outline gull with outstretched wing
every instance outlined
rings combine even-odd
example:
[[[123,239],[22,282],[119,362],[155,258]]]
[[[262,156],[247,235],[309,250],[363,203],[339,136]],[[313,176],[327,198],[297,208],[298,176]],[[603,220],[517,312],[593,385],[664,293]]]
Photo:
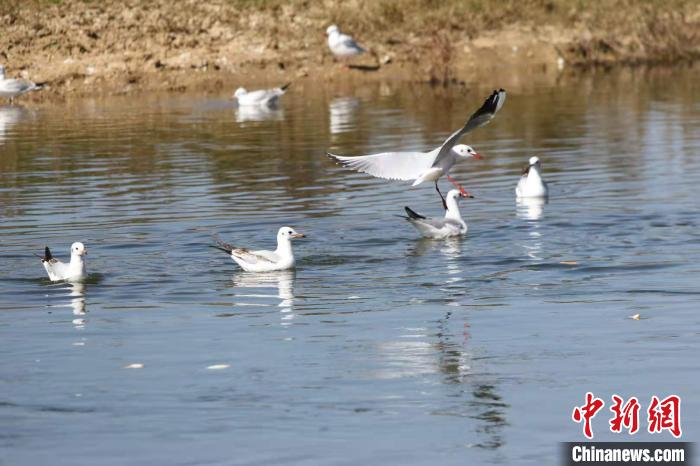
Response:
[[[328,157],[345,167],[380,178],[392,180],[413,180],[413,187],[425,181],[433,181],[445,208],[447,208],[444,198],[438,187],[438,181],[443,175],[459,189],[468,196],[470,195],[449,175],[449,171],[459,158],[483,158],[474,149],[469,146],[457,143],[462,136],[469,132],[490,122],[503,105],[506,98],[506,90],[500,89],[494,91],[485,101],[481,107],[472,115],[462,128],[456,131],[439,147],[427,152],[389,152],[367,155],[350,157],[327,153]]]

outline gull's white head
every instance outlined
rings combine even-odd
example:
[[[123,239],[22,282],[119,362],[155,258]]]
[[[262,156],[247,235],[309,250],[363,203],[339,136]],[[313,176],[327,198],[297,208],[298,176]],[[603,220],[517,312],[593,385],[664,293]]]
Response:
[[[335,34],[333,33],[338,33],[339,31],[338,27],[336,25],[332,25],[327,28],[326,33],[328,35]]]
[[[83,256],[87,254],[87,249],[83,243],[79,242],[74,242],[71,246],[71,255]]]
[[[234,93],[234,97],[238,98],[246,94],[247,92],[245,88],[241,87],[239,87]]]
[[[539,158],[535,156],[533,156],[529,158],[529,160],[528,165],[524,168],[522,173],[523,175],[527,175],[533,167],[537,172],[539,170],[541,166]]]
[[[461,144],[453,146],[452,150],[457,154],[462,157],[468,158],[483,159],[482,155],[478,153],[471,147],[467,145]]]
[[[284,226],[280,228],[277,235],[278,241],[282,240],[286,240],[288,241],[292,239],[299,238],[304,238],[305,236],[304,234],[296,232],[293,228]]]

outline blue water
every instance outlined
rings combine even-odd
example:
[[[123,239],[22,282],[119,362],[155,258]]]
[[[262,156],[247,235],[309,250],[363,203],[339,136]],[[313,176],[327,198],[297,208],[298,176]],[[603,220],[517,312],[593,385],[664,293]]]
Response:
[[[222,95],[146,95],[0,108],[0,465],[244,464],[553,464],[561,442],[585,440],[570,413],[589,390],[607,403],[593,423],[595,440],[627,440],[628,436],[607,431],[611,394],[640,398],[644,430],[649,396],[681,395],[683,439],[695,440],[700,429],[697,356],[700,349],[700,206],[694,193],[700,181],[700,90],[692,70],[678,70],[585,76],[526,91],[513,90],[497,119],[464,139],[487,157],[482,161],[464,161],[453,173],[477,198],[461,202],[470,233],[463,240],[425,241],[399,217],[405,204],[427,215],[440,215],[440,201],[431,187],[378,180],[337,167],[324,157],[325,150],[350,155],[396,149],[429,149],[440,144],[481,102],[492,89],[445,89],[398,83],[365,84],[341,91],[328,85],[296,83],[278,112],[241,112]],[[277,228],[288,224],[309,237],[296,243],[297,271],[262,275],[240,272],[225,254],[210,247],[214,232],[239,247],[273,248]],[[37,257],[48,244],[58,258],[66,258],[71,241],[85,242],[90,276],[85,284],[50,283]],[[513,191],[523,164],[536,153],[552,192],[549,204],[516,205]],[[670,434],[639,434],[633,440],[672,440]]]

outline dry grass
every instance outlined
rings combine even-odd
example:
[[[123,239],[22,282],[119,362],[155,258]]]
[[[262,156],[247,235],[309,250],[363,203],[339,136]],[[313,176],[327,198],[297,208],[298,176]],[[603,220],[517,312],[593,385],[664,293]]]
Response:
[[[413,79],[445,84],[471,72],[463,66],[472,62],[465,51],[480,40],[491,41],[491,48],[478,57],[482,65],[490,60],[497,64],[518,43],[530,48],[519,53],[523,60],[517,66],[539,60],[551,68],[561,56],[567,64],[583,65],[667,62],[700,58],[700,0],[206,0],[0,0],[0,61],[60,86],[88,78],[85,68],[94,66],[99,72],[95,79],[133,84],[151,74],[180,70],[220,70],[232,73],[247,73],[250,69],[286,70],[285,73],[320,73],[330,59],[323,32],[332,22],[355,35],[382,58],[410,74]],[[498,56],[498,48],[507,51]]]
[[[324,0],[320,1],[298,0],[225,0],[234,8],[243,13],[252,11],[272,13],[291,10],[328,24],[337,23],[345,29],[373,40],[400,42],[414,37],[437,36],[436,44],[439,50],[444,50],[444,38],[456,36],[474,38],[486,31],[491,31],[514,25],[533,27],[551,26],[591,31],[589,35],[565,52],[570,61],[581,64],[594,63],[652,61],[669,61],[695,58],[700,52],[700,3],[696,0]]]

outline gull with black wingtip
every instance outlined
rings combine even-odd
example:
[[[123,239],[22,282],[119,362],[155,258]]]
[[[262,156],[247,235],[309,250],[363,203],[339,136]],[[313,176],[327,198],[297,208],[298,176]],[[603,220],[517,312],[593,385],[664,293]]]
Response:
[[[244,248],[238,248],[222,241],[218,236],[214,236],[217,245],[212,247],[223,251],[230,255],[231,259],[239,265],[244,271],[251,272],[265,272],[294,269],[295,265],[295,258],[292,249],[291,240],[299,238],[305,238],[304,234],[296,232],[292,227],[282,227],[278,230],[277,239],[277,247],[275,251],[265,250],[251,250]]]
[[[451,189],[446,196],[446,203],[447,209],[443,218],[432,218],[426,217],[417,213],[408,207],[403,207],[408,215],[404,218],[410,223],[426,238],[441,239],[463,235],[467,233],[468,227],[466,223],[462,218],[458,205],[459,198],[467,198],[471,196],[457,189]]]
[[[288,83],[280,87],[270,89],[266,89],[251,91],[247,91],[244,87],[239,87],[234,94],[234,98],[240,107],[249,107],[253,106],[260,107],[266,107],[273,108],[278,106],[280,99],[286,92],[291,83]]]
[[[87,277],[86,265],[84,257],[87,253],[87,249],[83,243],[76,242],[71,245],[71,258],[69,263],[65,263],[53,257],[53,256],[48,246],[45,247],[45,253],[43,257],[39,256],[44,267],[51,281],[56,281],[64,280],[69,281],[76,281],[81,280]]]
[[[494,90],[483,104],[469,119],[464,126],[448,137],[442,145],[428,152],[389,152],[351,157],[327,153],[327,156],[342,166],[380,178],[392,180],[414,180],[412,187],[427,181],[432,181],[442,200],[443,206],[447,210],[447,205],[438,185],[438,180],[445,175],[451,183],[466,195],[470,196],[459,183],[449,176],[449,172],[455,163],[462,158],[483,158],[474,149],[469,146],[457,143],[462,136],[473,130],[489,123],[504,104],[506,97],[505,89]]]
[[[0,64],[0,97],[9,99],[10,103],[12,104],[15,98],[31,91],[41,89],[44,84],[36,84],[33,82],[25,79],[17,78],[6,78],[5,73],[5,67]]]

